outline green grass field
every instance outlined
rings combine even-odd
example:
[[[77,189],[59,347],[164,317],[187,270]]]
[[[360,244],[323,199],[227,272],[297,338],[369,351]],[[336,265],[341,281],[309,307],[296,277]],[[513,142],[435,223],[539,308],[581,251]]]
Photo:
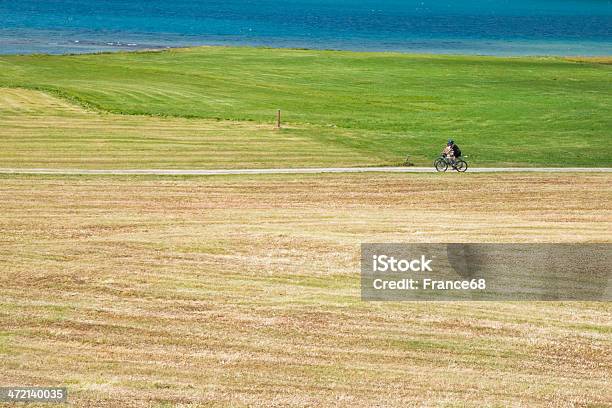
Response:
[[[329,143],[324,132],[311,135],[303,129],[293,128],[276,131],[272,127],[251,122],[223,121],[219,122],[203,119],[163,118],[135,115],[104,114],[93,112],[43,92],[20,89],[5,88],[0,90],[0,168],[173,168],[178,169],[201,168],[240,168],[248,167],[263,168],[307,166],[347,166],[395,163],[392,154],[370,154],[336,143]]]
[[[363,165],[400,164],[407,154],[415,164],[430,164],[449,136],[457,140],[474,165],[610,166],[609,132],[612,127],[612,67],[607,59],[574,61],[555,58],[510,58],[439,56],[419,56],[385,53],[359,53],[328,51],[205,47],[170,51],[67,56],[0,56],[0,87],[41,90],[99,112],[126,115],[152,115],[165,117],[206,119],[208,128],[221,119],[235,123],[272,126],[276,109],[282,108],[285,120],[293,128],[286,131],[305,141],[310,154],[301,154],[302,145],[284,139],[272,144],[281,151],[294,151],[299,158],[284,161],[294,166],[319,165],[327,161],[327,152],[342,151],[341,165]],[[168,157],[181,153],[182,133],[178,130],[165,149],[144,158],[148,165],[193,167],[209,161],[186,160],[182,163],[169,163]],[[77,131],[64,130],[47,134],[47,146],[60,145],[76,151],[91,148],[88,137],[80,139]],[[2,140],[2,160],[17,152],[31,149],[24,140]],[[235,154],[231,161],[237,167],[260,167],[275,162],[254,158],[252,153],[248,159]],[[243,144],[243,151],[249,151],[248,137],[233,143],[233,134],[218,133],[220,143]],[[145,151],[154,143],[143,130],[138,143]],[[138,157],[132,157],[127,164],[119,160],[117,165],[139,167]],[[17,135],[19,127],[0,124],[5,131]],[[164,138],[168,141],[172,132],[170,124]],[[197,144],[197,136],[186,141]],[[97,134],[105,141],[103,131]]]

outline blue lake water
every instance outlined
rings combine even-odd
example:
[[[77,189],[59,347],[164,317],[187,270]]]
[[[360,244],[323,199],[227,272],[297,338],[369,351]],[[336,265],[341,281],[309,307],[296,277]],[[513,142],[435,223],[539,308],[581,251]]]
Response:
[[[287,0],[283,2],[267,0],[41,0],[0,0],[0,54],[86,52],[199,45],[253,45],[257,46],[404,52],[506,55],[612,55],[612,0],[464,0],[458,1],[426,0]]]

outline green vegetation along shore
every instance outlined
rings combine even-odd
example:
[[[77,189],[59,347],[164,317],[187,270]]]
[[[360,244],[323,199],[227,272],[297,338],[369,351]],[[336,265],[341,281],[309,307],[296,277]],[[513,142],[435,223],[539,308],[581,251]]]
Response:
[[[291,159],[279,160],[279,164],[299,166],[319,165],[336,161],[327,152],[340,153],[342,165],[389,165],[401,163],[408,154],[415,165],[429,164],[449,136],[459,141],[472,163],[482,166],[505,165],[595,166],[612,166],[612,149],[607,147],[612,121],[612,67],[609,59],[573,60],[554,58],[510,58],[409,55],[400,54],[246,48],[203,47],[152,52],[57,56],[0,56],[0,95],[18,88],[42,91],[104,115],[140,115],[143,128],[135,121],[122,140],[131,152],[121,155],[120,167],[139,167],[145,165],[174,166],[166,160],[190,144],[201,150],[200,160],[178,163],[189,168],[211,162],[215,150],[208,141],[205,148],[198,144],[206,135],[182,139],[185,130],[171,132],[176,119],[207,120],[206,127],[214,133],[215,126],[226,127],[232,123],[272,126],[276,109],[281,108],[289,130],[269,135],[280,139],[264,149],[295,152]],[[108,145],[109,136],[105,126],[84,138],[75,126],[37,135],[37,147],[20,137],[22,126],[17,122],[33,123],[28,109],[19,112],[20,120],[8,106],[0,106],[0,131],[13,136],[3,139],[0,160],[11,159],[15,165],[27,154],[56,145],[74,152],[90,149],[93,144]],[[242,145],[223,167],[268,167],[276,163],[275,158],[240,154],[251,151],[248,128],[235,140],[230,132],[216,132],[219,143]],[[144,160],[137,151],[149,151],[152,143],[159,145],[161,139],[148,136],[145,124],[150,115],[169,117],[162,149],[154,150]],[[141,132],[137,148],[126,139]],[[303,145],[311,150],[300,155]]]

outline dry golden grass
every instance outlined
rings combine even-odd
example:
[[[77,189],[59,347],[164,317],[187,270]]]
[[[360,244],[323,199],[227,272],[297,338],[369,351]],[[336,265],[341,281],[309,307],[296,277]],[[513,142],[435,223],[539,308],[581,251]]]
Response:
[[[387,406],[609,406],[612,368],[612,308],[609,303],[363,303],[359,297],[359,243],[364,242],[612,242],[612,176],[606,174],[560,175],[446,175],[338,175],[181,178],[0,176],[0,286],[0,352],[2,384],[68,385],[73,406]]]
[[[612,57],[602,56],[598,57],[569,57],[565,58],[566,60],[574,62],[595,63],[604,64],[608,65],[612,64]]]

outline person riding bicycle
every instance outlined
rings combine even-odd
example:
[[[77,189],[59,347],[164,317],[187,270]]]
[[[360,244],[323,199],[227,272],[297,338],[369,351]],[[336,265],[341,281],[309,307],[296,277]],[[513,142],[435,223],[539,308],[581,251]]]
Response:
[[[456,160],[461,157],[461,151],[459,148],[452,139],[450,141],[449,139],[445,148],[442,153],[442,157],[447,157],[450,163],[453,167],[456,165]]]

